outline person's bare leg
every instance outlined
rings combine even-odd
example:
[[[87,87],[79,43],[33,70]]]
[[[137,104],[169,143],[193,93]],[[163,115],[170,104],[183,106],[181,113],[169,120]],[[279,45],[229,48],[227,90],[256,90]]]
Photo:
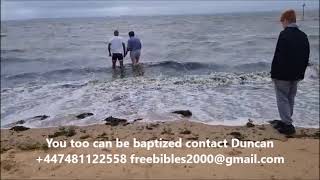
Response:
[[[135,58],[132,57],[131,59],[132,61],[132,68],[133,76],[136,76],[136,62]]]
[[[139,63],[140,57],[140,55],[138,55],[134,58],[136,58],[136,62],[137,72],[139,76],[143,75],[143,71],[142,73],[141,69],[142,71],[141,66]]]
[[[138,61],[134,58],[130,59],[132,60],[132,65],[135,66],[136,65],[136,61]]]
[[[116,67],[116,60],[112,60],[112,69],[115,69]]]
[[[120,65],[120,69],[123,69],[124,68],[123,61],[124,60],[119,60]]]

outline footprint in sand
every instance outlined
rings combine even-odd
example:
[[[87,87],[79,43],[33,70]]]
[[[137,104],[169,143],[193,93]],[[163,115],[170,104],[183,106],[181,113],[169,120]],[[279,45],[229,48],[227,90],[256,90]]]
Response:
[[[11,171],[14,167],[15,169],[16,165],[15,161],[11,160],[5,160],[1,161],[1,168],[6,171]]]

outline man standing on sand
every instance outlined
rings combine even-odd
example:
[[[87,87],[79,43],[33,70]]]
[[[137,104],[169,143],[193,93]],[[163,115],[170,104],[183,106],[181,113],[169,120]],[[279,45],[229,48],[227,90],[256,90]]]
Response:
[[[278,40],[276,47],[271,69],[271,77],[273,80],[275,87],[276,96],[278,109],[280,115],[281,121],[276,120],[271,122],[274,128],[276,128],[280,133],[288,135],[295,133],[295,129],[291,122],[293,122],[292,118],[294,106],[294,100],[296,95],[298,82],[304,79],[304,75],[309,61],[309,56],[310,50],[308,38],[306,34],[300,30],[296,24],[296,15],[294,10],[286,10],[281,16],[280,20],[284,29],[280,34]]]
[[[129,38],[127,46],[127,52],[126,52],[127,54],[129,50],[130,52],[130,57],[132,61],[133,66],[138,65],[141,53],[141,49],[142,47],[141,42],[139,38],[135,37],[135,35],[133,31],[128,32]]]
[[[121,70],[122,68],[123,70],[123,58],[126,54],[125,49],[125,43],[123,41],[122,37],[119,36],[119,34],[118,30],[115,30],[114,33],[114,37],[111,38],[108,45],[109,56],[112,56],[112,68],[115,69],[116,67],[116,61],[119,60]]]

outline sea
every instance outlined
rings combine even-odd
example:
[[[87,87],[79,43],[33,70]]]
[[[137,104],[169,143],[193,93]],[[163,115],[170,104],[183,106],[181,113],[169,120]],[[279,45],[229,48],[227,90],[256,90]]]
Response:
[[[305,79],[299,83],[293,118],[295,125],[303,127],[319,127],[319,1],[266,1],[221,1],[215,0],[189,1],[185,0],[165,1],[87,1],[48,1],[6,0],[1,2],[1,128],[23,119],[28,127],[50,127],[55,126],[101,124],[106,117],[111,116],[130,120],[141,119],[146,122],[180,120],[186,119],[207,124],[232,125],[244,125],[249,119],[258,125],[274,119],[279,119],[274,88],[269,72],[279,33],[282,29],[279,18],[283,10],[291,8],[296,10],[299,28],[307,34],[310,42],[310,65],[307,69]],[[127,42],[129,31],[133,31],[142,41],[142,52],[139,67],[133,70],[129,56],[124,58],[125,67],[124,71],[111,69],[111,59],[108,55],[107,44],[114,30],[119,30],[121,36]],[[176,110],[190,110],[193,115],[189,118],[185,118],[171,112]],[[88,112],[95,115],[79,120],[76,115]],[[50,116],[42,120],[31,117],[45,115]],[[302,3],[307,5],[302,19]]]

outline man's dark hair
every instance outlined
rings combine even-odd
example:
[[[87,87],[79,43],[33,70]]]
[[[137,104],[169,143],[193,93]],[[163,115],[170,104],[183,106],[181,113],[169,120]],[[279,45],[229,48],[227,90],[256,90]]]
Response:
[[[129,37],[134,37],[134,31],[131,31],[128,33]]]
[[[114,36],[118,36],[119,35],[119,31],[117,30],[114,31]]]

